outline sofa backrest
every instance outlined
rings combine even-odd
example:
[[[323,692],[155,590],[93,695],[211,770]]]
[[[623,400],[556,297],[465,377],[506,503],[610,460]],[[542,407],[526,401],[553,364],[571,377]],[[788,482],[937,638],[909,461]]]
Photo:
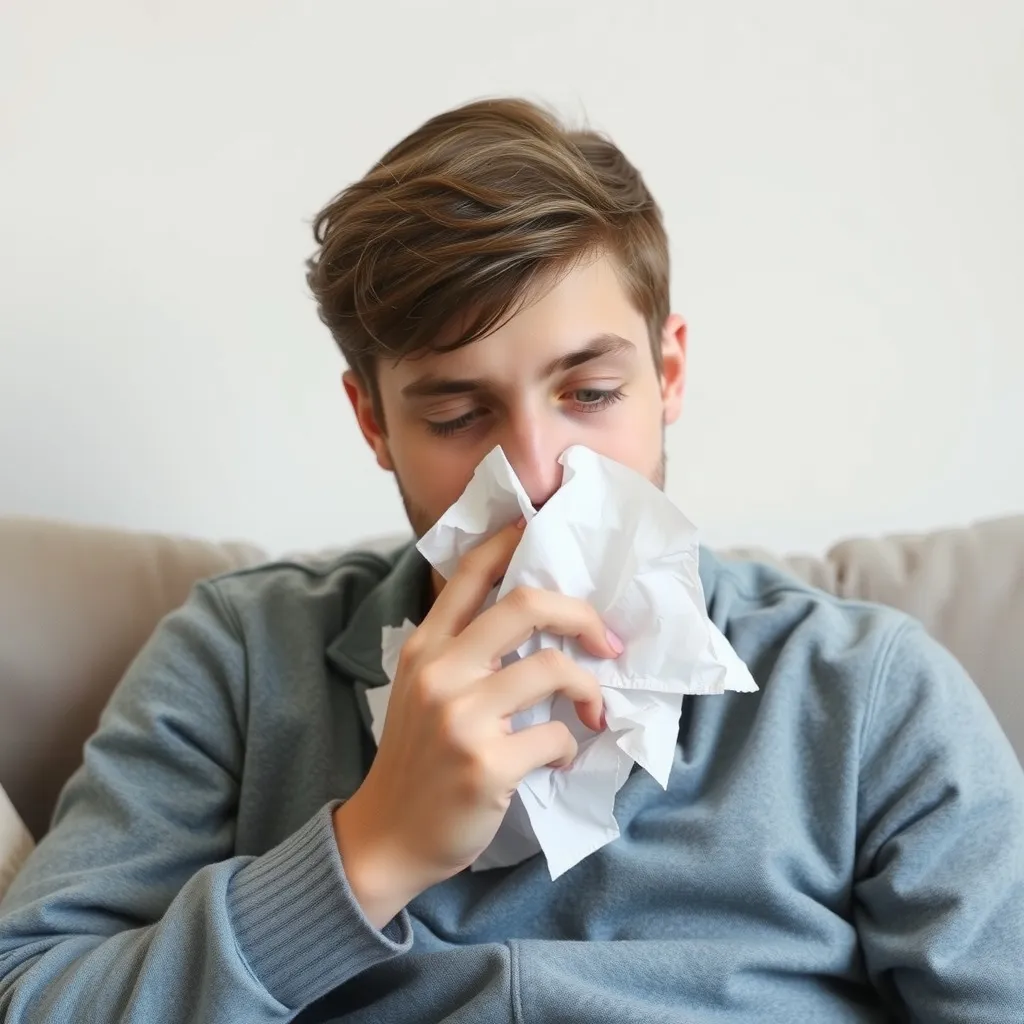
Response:
[[[196,540],[15,518],[0,520],[0,784],[36,838],[45,832],[60,788],[81,761],[83,741],[93,732],[111,691],[161,618],[184,601],[195,580],[263,560],[260,549],[244,544],[215,544]]]

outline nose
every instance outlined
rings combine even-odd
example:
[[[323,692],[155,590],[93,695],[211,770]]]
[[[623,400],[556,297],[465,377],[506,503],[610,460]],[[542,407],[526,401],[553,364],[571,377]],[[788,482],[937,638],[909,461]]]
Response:
[[[568,444],[551,425],[541,423],[537,417],[523,416],[517,419],[513,418],[500,443],[512,467],[527,493],[533,506],[538,509],[552,496],[562,483],[563,467],[558,461],[559,456]]]

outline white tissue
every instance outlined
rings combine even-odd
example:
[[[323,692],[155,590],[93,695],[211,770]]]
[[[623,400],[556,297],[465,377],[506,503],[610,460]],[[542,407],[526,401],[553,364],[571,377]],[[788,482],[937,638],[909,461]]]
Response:
[[[523,537],[502,582],[486,603],[485,608],[519,585],[549,589],[588,600],[625,644],[625,651],[616,661],[591,656],[574,640],[547,633],[536,633],[503,663],[508,664],[543,647],[558,647],[590,671],[602,686],[608,729],[596,734],[579,722],[573,703],[559,694],[512,718],[514,730],[558,718],[569,727],[580,747],[569,770],[538,769],[525,776],[494,840],[473,865],[473,871],[513,865],[543,850],[552,880],[620,834],[613,813],[614,799],[636,761],[666,789],[674,753],[683,694],[705,695],[758,689],[750,672],[708,616],[698,572],[698,543],[695,529],[659,488],[637,473],[580,445],[562,454],[563,484],[537,513],[500,447],[487,454],[461,497],[419,542],[419,551],[447,579],[467,551],[521,515],[528,519]],[[414,628],[409,621],[382,631],[382,667],[393,681],[402,644]],[[376,739],[380,740],[391,685],[367,691]]]

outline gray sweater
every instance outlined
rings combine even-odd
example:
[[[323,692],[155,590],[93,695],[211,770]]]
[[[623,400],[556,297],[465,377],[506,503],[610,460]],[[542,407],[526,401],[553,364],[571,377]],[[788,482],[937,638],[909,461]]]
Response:
[[[409,547],[388,559],[362,552],[316,569],[285,563],[235,573],[199,586],[185,607],[168,617],[121,682],[57,807],[53,825],[0,906],[0,1017],[8,1024],[332,1021],[368,1022],[862,1022],[898,1019],[985,1024],[1024,1022],[1024,774],[983,700],[956,661],[901,613],[826,596],[756,563],[725,563],[702,551],[701,574],[711,616],[750,667],[761,692],[685,699],[668,791],[637,769],[615,803],[622,836],[552,883],[540,856],[508,869],[459,875],[425,892],[380,932],[370,925],[353,899],[333,836],[329,811],[357,787],[374,755],[365,692],[386,682],[380,663],[381,626],[422,617],[427,576],[422,558]]]

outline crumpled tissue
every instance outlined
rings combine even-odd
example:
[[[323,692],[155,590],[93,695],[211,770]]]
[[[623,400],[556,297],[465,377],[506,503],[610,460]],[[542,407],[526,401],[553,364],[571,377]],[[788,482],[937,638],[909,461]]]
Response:
[[[556,719],[565,723],[579,744],[578,755],[568,770],[536,769],[524,778],[492,843],[472,865],[472,871],[511,866],[543,851],[552,880],[620,835],[613,811],[615,797],[637,763],[666,789],[676,747],[682,696],[758,690],[749,670],[708,616],[699,574],[697,530],[659,488],[638,473],[581,445],[562,453],[563,484],[537,512],[500,447],[483,459],[462,496],[418,543],[419,550],[444,579],[450,577],[467,551],[522,515],[528,524],[501,584],[490,594],[485,609],[519,585],[549,589],[588,600],[626,646],[615,661],[593,657],[574,639],[538,632],[502,662],[509,664],[544,647],[558,647],[593,674],[601,686],[608,729],[596,734],[579,721],[572,701],[559,694],[511,718],[513,730]],[[402,645],[415,628],[409,621],[382,631],[382,668],[393,681]],[[367,691],[375,738],[380,743],[391,685]]]

